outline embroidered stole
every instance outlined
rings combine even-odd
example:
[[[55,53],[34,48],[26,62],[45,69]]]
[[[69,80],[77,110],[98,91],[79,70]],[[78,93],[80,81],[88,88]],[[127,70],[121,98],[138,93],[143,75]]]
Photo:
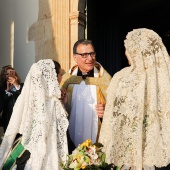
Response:
[[[22,144],[21,145],[21,140],[22,138],[20,137],[14,141],[12,148],[7,157],[3,165],[1,170],[11,170],[14,166],[16,162],[16,159],[20,157],[21,157],[25,150]]]

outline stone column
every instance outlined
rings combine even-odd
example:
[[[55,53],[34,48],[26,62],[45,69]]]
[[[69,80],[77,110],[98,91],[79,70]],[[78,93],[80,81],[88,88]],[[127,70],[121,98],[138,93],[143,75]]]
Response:
[[[28,36],[28,40],[35,41],[35,51],[36,55],[35,57],[35,61],[46,58],[50,58],[55,60],[59,62],[64,70],[67,72],[74,63],[72,56],[72,51],[73,45],[77,40],[85,37],[85,31],[86,15],[84,14],[85,8],[85,0],[39,0],[39,10],[38,21],[32,25],[29,29]]]
[[[85,38],[86,16],[84,12],[85,10],[85,0],[70,0],[71,3],[69,4],[71,5],[70,8],[70,67],[74,65],[75,63],[72,56],[73,55],[73,51],[72,49],[75,42],[79,39]]]
[[[78,39],[82,39],[85,38],[85,21],[86,19],[85,14],[82,13],[78,11],[70,13],[70,25],[71,39],[70,37],[71,42],[70,43],[71,47],[70,51],[71,61],[71,66],[73,66],[75,64],[73,58],[72,59],[73,51],[72,49],[74,44]]]

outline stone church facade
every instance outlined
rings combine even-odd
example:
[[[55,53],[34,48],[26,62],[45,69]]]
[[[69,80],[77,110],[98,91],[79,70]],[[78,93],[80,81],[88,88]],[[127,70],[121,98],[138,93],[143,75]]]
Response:
[[[28,32],[28,41],[35,41],[35,60],[37,61],[41,59],[50,58],[59,61],[59,62],[64,70],[68,70],[74,63],[72,56],[72,49],[73,45],[77,40],[85,37],[86,17],[85,10],[86,4],[86,0],[39,0],[39,7],[38,18],[37,22],[33,23]]]

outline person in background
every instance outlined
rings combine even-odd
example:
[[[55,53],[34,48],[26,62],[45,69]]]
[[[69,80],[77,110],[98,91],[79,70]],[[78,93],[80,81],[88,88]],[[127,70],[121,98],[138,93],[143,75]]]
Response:
[[[4,106],[3,102],[4,102],[3,98],[3,94],[4,92],[1,86],[0,87],[0,113],[1,113],[3,109],[3,104]]]
[[[76,42],[73,47],[73,57],[76,64],[69,71],[69,72],[64,74],[62,80],[60,84],[61,89],[67,89],[67,101],[66,108],[69,115],[69,131],[70,137],[76,147],[87,139],[91,139],[94,144],[97,140],[100,129],[101,124],[101,120],[103,117],[105,106],[105,99],[106,95],[105,91],[110,83],[111,77],[109,73],[103,68],[101,64],[96,61],[96,52],[93,44],[91,40],[82,39]]]
[[[50,59],[43,59],[45,60],[40,60],[32,65],[24,83],[23,89],[14,106],[13,112],[8,126],[3,139],[0,149],[0,169],[14,169],[16,168],[20,170],[46,170],[48,169],[53,170],[60,169],[60,162],[64,163],[67,157],[68,151],[67,137],[66,133],[68,126],[68,115],[61,101],[61,92],[59,87],[59,83],[61,80],[61,68],[58,62],[54,61]],[[12,154],[15,153],[15,156]]]
[[[62,79],[63,71],[61,67],[61,66],[57,61],[53,60],[54,63],[57,76],[58,83],[60,84]],[[60,99],[63,105],[65,105],[67,102],[66,90],[65,89],[61,89],[61,98]]]
[[[2,117],[2,124],[4,131],[5,132],[9,122],[13,109],[13,107],[16,101],[22,90],[23,84],[19,76],[15,70],[12,66],[8,65],[9,66],[4,66],[1,71],[0,76],[0,85],[3,93],[1,94],[3,99]]]
[[[1,85],[0,88],[0,127],[4,126],[3,125],[2,118],[2,112],[4,104],[3,96],[4,90],[3,92]]]
[[[135,29],[128,33],[124,42],[126,51],[125,53],[129,62],[130,66],[123,69],[115,74],[112,79],[107,91],[106,107],[100,132],[99,141],[104,145],[103,150],[106,154],[106,162],[114,164],[123,170],[135,169],[136,170],[152,170],[156,169],[169,170],[170,168],[170,92],[170,57],[165,46],[164,45],[160,36],[152,30],[144,28],[138,28],[140,29]]]

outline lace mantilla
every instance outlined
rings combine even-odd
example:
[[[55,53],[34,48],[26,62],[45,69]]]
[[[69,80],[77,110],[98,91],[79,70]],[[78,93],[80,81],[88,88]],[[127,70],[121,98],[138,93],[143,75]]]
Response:
[[[108,163],[113,163],[119,166],[125,165],[131,167],[136,168],[136,170],[142,170],[145,166],[150,167],[156,166],[161,167],[168,165],[170,162],[170,98],[170,59],[167,51],[162,42],[161,38],[153,31],[143,28],[145,29],[138,29],[134,30],[128,34],[125,43],[126,50],[130,53],[132,64],[131,66],[123,69],[114,75],[107,92],[107,96],[105,112],[101,129],[99,141],[104,144],[104,150],[106,153]]]
[[[45,170],[49,169],[53,170],[60,169],[59,162],[62,161],[62,162],[66,160],[66,156],[68,153],[67,141],[66,132],[68,127],[68,123],[67,114],[61,103],[59,99],[61,94],[57,80],[57,76],[54,67],[55,67],[53,61],[50,59],[45,59],[33,64],[26,78],[22,92],[18,98],[14,107],[13,113],[7,130],[4,137],[0,151],[0,164],[1,166],[6,156],[15,137],[16,133],[20,133],[23,134],[22,141],[23,146],[31,152],[31,156],[26,165],[25,169],[34,170]]]

